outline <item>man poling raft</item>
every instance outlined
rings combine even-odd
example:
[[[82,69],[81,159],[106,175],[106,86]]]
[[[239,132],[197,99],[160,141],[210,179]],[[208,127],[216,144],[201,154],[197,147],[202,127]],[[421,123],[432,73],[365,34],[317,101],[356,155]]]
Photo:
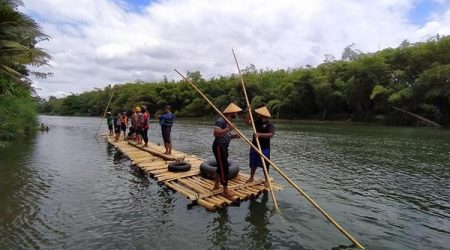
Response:
[[[257,133],[253,135],[252,141],[253,145],[258,146],[257,140],[259,141],[260,149],[265,156],[270,159],[270,140],[274,135],[274,128],[273,124],[269,120],[271,116],[269,110],[265,106],[255,110],[258,115],[258,118],[254,122],[255,129]],[[255,173],[257,168],[263,168],[263,162],[261,158],[256,151],[252,148],[250,148],[249,155],[249,166],[251,170],[251,174],[247,182],[253,182]],[[248,113],[245,118],[246,125],[252,125],[252,122]],[[265,187],[269,187],[269,181],[266,175]],[[268,173],[269,163],[265,161],[266,168]],[[251,112],[251,110],[248,111]]]
[[[231,139],[238,138],[240,135],[230,133],[235,127],[232,123],[228,123],[223,117],[219,117],[215,122],[215,126],[213,132],[215,139],[212,146],[212,150],[214,154],[217,164],[217,171],[215,179],[215,183],[213,191],[219,190],[219,181],[223,187],[223,196],[228,199],[233,200],[236,195],[234,192],[228,189],[229,169],[228,154],[228,150],[229,144]],[[237,114],[243,110],[233,103],[230,103],[227,108],[223,111],[223,115],[229,120],[233,120]]]
[[[317,209],[342,233],[360,249],[366,249],[355,239],[345,230],[324,210],[304,191],[297,185],[285,174],[283,172],[280,168],[269,159],[256,147],[252,143],[238,128],[234,127],[234,129],[239,136],[244,141],[249,145],[265,160],[290,184],[302,195]],[[232,124],[230,120],[226,118],[226,116],[220,112],[217,108],[190,79],[187,78],[177,70],[174,69],[176,73],[177,73],[198,92],[211,107],[229,124]]]

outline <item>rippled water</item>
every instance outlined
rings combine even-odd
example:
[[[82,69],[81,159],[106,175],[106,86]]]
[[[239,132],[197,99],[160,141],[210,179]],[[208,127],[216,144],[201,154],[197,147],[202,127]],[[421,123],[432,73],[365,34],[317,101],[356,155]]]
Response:
[[[275,172],[271,171],[275,180],[287,186],[285,190],[275,193],[282,213],[274,213],[272,201],[266,196],[217,212],[209,212],[199,206],[188,206],[188,199],[157,183],[130,165],[130,161],[119,154],[102,139],[94,137],[100,120],[93,118],[55,117],[41,116],[40,120],[50,125],[49,133],[39,133],[29,140],[16,142],[10,147],[0,151],[0,249],[26,249],[33,248],[56,249],[66,248],[109,249],[113,248],[132,249],[214,249],[222,248],[265,249],[342,249],[353,245],[316,210]],[[350,124],[275,121],[276,135],[272,142],[272,158],[277,165],[324,208],[338,222],[368,249],[448,249],[450,239],[450,131],[442,129],[382,127]],[[173,130],[173,142],[176,149],[210,158],[211,120],[178,120]],[[242,170],[246,171],[247,153],[248,147],[240,141],[233,141],[230,147],[230,156],[243,165]],[[153,122],[149,139],[154,142],[162,142],[158,127]],[[250,130],[245,128],[244,133],[250,135]]]

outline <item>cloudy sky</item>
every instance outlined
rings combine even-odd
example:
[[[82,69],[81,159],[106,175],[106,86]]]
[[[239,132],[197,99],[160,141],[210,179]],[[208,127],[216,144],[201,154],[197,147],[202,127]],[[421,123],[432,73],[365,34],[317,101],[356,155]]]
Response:
[[[170,80],[180,78],[173,72],[174,67],[182,72],[199,70],[206,78],[238,72],[230,49],[234,48],[242,68],[253,63],[258,69],[270,68],[274,69],[299,67],[307,64],[316,65],[322,62],[325,54],[331,54],[340,59],[343,48],[355,42],[355,47],[365,52],[372,52],[388,47],[397,47],[405,38],[412,42],[424,41],[437,34],[450,35],[450,0],[238,0],[94,0],[23,0],[25,6],[20,9],[36,20],[42,27],[43,31],[51,37],[50,41],[42,42],[37,46],[44,48],[52,57],[50,67],[39,70],[54,72],[54,77],[34,81],[39,95],[45,97],[52,95],[61,96],[72,93],[79,93],[108,85],[140,80],[147,81],[160,81],[165,76]]]

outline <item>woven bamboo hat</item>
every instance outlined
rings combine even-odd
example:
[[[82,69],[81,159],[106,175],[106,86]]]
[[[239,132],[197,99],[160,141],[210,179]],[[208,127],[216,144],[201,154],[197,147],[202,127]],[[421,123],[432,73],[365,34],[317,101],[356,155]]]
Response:
[[[264,106],[255,110],[256,113],[265,117],[266,117],[270,118],[271,116],[270,112],[269,111],[266,106]]]
[[[227,107],[223,112],[224,113],[236,113],[242,111],[242,109],[235,104],[234,103],[230,103]]]
[[[139,107],[137,107],[135,108],[136,112],[141,112],[141,108]]]

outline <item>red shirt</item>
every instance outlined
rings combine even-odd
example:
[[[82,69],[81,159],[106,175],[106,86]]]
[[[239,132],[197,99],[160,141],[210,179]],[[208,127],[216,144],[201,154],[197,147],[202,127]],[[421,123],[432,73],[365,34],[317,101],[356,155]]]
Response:
[[[143,115],[143,121],[144,121],[141,125],[142,128],[147,129],[149,128],[149,122],[150,116],[149,112],[145,112]]]

